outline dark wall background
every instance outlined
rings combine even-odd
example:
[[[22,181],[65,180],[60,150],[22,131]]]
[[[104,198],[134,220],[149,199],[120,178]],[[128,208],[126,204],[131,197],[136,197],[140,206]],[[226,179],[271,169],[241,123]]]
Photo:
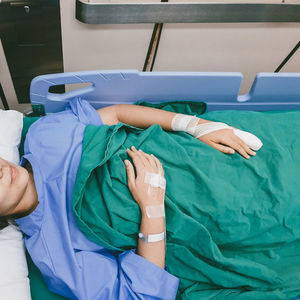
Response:
[[[30,82],[34,77],[42,74],[63,72],[62,42],[61,33],[61,26],[59,0],[29,0],[25,1],[15,0],[3,0],[0,4],[0,35],[9,68],[18,99],[19,103],[29,103],[29,94]],[[52,90],[54,92],[63,92],[64,87],[60,86]]]

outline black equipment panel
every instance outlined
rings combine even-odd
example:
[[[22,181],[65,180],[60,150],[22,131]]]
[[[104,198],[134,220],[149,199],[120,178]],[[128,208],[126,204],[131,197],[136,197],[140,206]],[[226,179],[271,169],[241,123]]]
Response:
[[[59,0],[29,0],[25,1],[13,0],[3,0],[0,4],[0,35],[8,65],[16,92],[19,103],[29,103],[29,93],[30,83],[33,78],[38,75],[49,73],[63,72],[62,46],[60,12]],[[63,92],[64,88],[62,86],[58,92]]]

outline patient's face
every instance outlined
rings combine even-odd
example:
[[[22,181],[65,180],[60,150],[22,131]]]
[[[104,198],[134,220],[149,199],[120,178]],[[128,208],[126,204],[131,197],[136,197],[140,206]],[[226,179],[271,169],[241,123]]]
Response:
[[[29,183],[29,175],[28,171],[24,168],[20,166],[15,165],[1,158],[0,159],[0,215],[8,215],[13,212],[18,205],[21,201],[24,195],[26,190]]]

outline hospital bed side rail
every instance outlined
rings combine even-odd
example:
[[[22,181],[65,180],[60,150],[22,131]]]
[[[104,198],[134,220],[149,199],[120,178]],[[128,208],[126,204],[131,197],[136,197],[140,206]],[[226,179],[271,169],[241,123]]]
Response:
[[[207,105],[207,111],[218,110],[252,110],[256,111],[277,110],[295,110],[300,108],[300,73],[258,73],[248,94],[239,95],[243,77],[242,73],[234,72],[140,72],[136,70],[99,70],[97,71],[87,71],[52,74],[39,76],[33,79],[30,90],[30,98],[33,105],[42,105],[47,113],[53,113],[63,110],[69,100],[75,97],[81,97],[86,100],[97,109],[106,106],[121,103],[133,103],[137,101],[147,101],[153,103],[172,101],[204,101]],[[48,92],[50,87],[58,85],[69,85],[72,84],[90,84],[62,94]]]

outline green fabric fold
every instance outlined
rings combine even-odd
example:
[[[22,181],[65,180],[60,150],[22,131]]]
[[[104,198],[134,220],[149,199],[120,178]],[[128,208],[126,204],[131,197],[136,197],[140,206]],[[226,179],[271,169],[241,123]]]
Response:
[[[105,125],[101,127],[87,126],[85,133],[81,160],[73,194],[73,210],[80,229],[93,241],[109,249],[122,251],[137,247],[137,233],[139,232],[140,214],[139,208],[128,190],[125,166],[123,161],[128,158],[125,150],[133,145],[145,152],[154,154],[163,164],[167,184],[165,201],[166,211],[167,243],[166,262],[169,272],[181,279],[177,299],[291,299],[300,294],[300,199],[299,182],[300,160],[300,111],[282,112],[220,111],[205,113],[205,104],[190,102],[175,102],[158,104],[140,104],[177,112],[196,115],[209,120],[224,122],[238,128],[251,132],[261,138],[264,144],[255,157],[247,160],[238,154],[226,155],[182,132],[164,132],[158,124],[143,130],[121,123],[111,127]]]

